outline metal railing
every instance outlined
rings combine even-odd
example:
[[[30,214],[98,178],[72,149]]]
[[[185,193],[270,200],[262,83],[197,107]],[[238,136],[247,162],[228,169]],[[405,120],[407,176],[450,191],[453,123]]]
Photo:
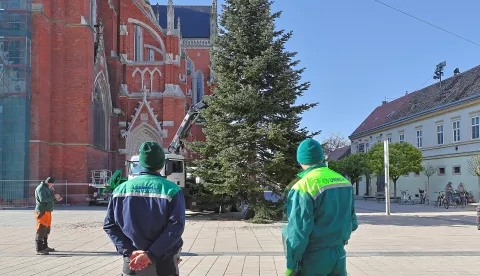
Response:
[[[0,180],[0,208],[30,208],[35,206],[35,190],[41,181],[39,180]],[[56,206],[68,206],[72,204],[77,204],[82,205],[87,204],[87,198],[91,192],[92,188],[89,187],[89,183],[69,183],[66,181],[57,180],[53,188],[55,193],[59,194],[62,198],[62,200],[56,202]]]

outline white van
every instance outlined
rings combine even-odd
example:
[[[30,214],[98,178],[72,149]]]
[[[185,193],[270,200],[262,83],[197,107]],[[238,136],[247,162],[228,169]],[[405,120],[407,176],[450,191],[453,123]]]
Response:
[[[175,183],[182,188],[185,188],[185,173],[184,158],[182,155],[170,154],[166,154],[166,160],[164,168],[161,170],[160,174],[170,181]],[[128,179],[131,179],[141,174],[139,173],[146,170],[139,164],[139,155],[133,155],[130,160],[126,162]]]

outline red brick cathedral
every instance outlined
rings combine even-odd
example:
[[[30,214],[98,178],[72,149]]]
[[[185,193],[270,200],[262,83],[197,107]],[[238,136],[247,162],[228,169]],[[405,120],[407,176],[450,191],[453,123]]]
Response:
[[[125,160],[137,152],[142,142],[149,140],[159,142],[166,150],[190,106],[210,93],[209,84],[213,79],[210,62],[211,37],[217,34],[217,6],[215,0],[211,6],[174,6],[171,0],[163,5],[151,5],[148,0],[32,0],[32,49],[29,166],[29,179],[42,179],[51,174],[57,179],[73,183],[85,183],[90,181],[91,170],[108,169],[113,171],[125,168]],[[194,125],[187,140],[205,140],[201,125]],[[185,158],[192,158],[191,153],[185,153]]]

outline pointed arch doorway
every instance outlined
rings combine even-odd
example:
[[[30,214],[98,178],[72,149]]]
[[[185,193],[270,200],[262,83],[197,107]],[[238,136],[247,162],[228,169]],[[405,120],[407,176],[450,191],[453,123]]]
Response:
[[[127,135],[127,139],[126,144],[127,144],[126,151],[126,157],[129,161],[132,155],[138,154],[139,148],[144,142],[149,141],[153,141],[159,143],[163,148],[163,140],[159,132],[153,127],[146,123],[142,123],[137,126]]]

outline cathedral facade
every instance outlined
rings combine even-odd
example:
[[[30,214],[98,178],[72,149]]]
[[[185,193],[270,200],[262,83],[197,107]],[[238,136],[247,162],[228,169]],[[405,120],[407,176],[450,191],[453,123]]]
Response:
[[[210,93],[210,85],[213,80],[210,58],[211,38],[217,34],[217,7],[216,0],[209,6],[175,6],[172,1],[153,5],[147,0],[32,0],[32,57],[30,113],[29,179],[43,179],[48,175],[73,183],[89,183],[92,170],[108,169],[112,171],[125,168],[125,161],[136,152],[143,141],[155,141],[167,148],[189,108]],[[205,139],[201,125],[196,123],[192,128],[186,141]],[[188,159],[193,156],[186,150],[183,155]]]

